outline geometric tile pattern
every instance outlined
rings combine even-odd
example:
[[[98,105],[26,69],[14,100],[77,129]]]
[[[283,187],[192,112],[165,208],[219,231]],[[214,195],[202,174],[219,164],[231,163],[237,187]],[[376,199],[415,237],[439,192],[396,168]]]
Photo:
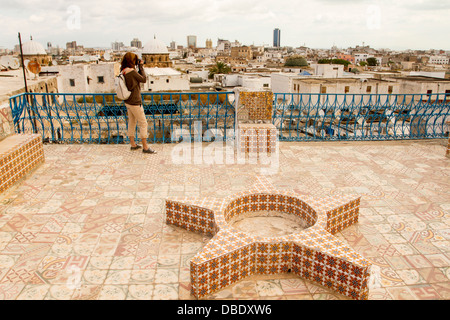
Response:
[[[275,153],[277,145],[277,131],[276,127],[272,124],[255,124],[239,123],[239,144],[240,152],[244,154],[247,153],[257,154],[259,153],[268,154]]]
[[[130,150],[128,145],[66,144],[44,144],[45,164],[0,195],[0,300],[29,299],[37,300],[74,299],[79,300],[118,299],[196,299],[190,293],[190,260],[210,241],[210,237],[166,224],[164,212],[165,198],[172,197],[223,198],[233,193],[248,189],[260,169],[259,165],[240,164],[224,165],[182,165],[171,163],[174,144],[158,144],[153,147],[159,152],[151,157]],[[450,173],[449,158],[445,157],[449,138],[433,140],[349,142],[279,142],[279,170],[269,177],[277,189],[294,190],[299,194],[319,197],[350,193],[361,195],[358,223],[333,235],[372,262],[375,280],[370,287],[369,300],[430,299],[450,299],[450,212],[448,178]],[[245,299],[318,300],[349,299],[332,290],[295,275],[291,270],[289,274],[252,276],[204,298],[218,300]],[[75,258],[79,262],[76,269],[72,264]]]
[[[264,91],[258,92],[247,92],[243,91],[239,93],[239,103],[244,107],[240,107],[238,115],[238,120],[248,120],[252,121],[257,120],[272,120],[273,96],[274,98],[273,92],[268,92]]]
[[[44,153],[41,135],[37,134],[16,134],[8,137],[0,142],[0,194],[13,185],[28,173],[33,170],[39,165],[44,162]]]
[[[315,198],[298,194],[294,192],[275,189],[265,177],[258,177],[256,183],[251,189],[222,199],[196,198],[167,198],[166,203],[166,223],[193,231],[215,236],[190,260],[191,294],[197,298],[205,297],[240,281],[251,275],[270,275],[284,273],[292,273],[302,278],[316,283],[356,300],[368,300],[368,284],[371,262],[332,235],[358,222],[360,197],[348,195],[323,198]],[[275,237],[262,237],[239,231],[228,223],[234,218],[244,213],[269,210],[299,216],[306,224],[307,228],[297,233]]]

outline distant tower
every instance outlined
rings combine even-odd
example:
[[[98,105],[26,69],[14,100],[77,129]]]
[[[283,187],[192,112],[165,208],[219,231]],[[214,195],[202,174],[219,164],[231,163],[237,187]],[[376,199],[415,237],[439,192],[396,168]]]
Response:
[[[133,39],[130,44],[132,46],[130,47],[142,48],[142,42],[137,38],[133,38]]]
[[[280,29],[276,28],[274,29],[273,38],[273,47],[278,47],[279,49],[280,45]]]
[[[206,42],[206,48],[211,49],[212,47],[212,40],[211,39],[207,39]]]
[[[194,35],[191,35],[187,36],[187,43],[189,49],[189,47],[192,48],[196,48],[197,46],[197,37]]]

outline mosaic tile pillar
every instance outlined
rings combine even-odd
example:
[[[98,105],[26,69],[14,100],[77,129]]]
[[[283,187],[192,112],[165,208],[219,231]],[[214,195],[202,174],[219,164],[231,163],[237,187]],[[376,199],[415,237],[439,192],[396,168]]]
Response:
[[[7,137],[13,134],[14,134],[14,126],[11,109],[8,105],[4,105],[0,106],[0,141],[4,140]]]
[[[272,124],[253,124],[241,123],[238,128],[239,130],[239,142],[238,142],[240,153],[253,153],[257,154],[266,153],[270,154],[276,152],[277,142],[277,131],[276,127]]]
[[[239,94],[239,105],[240,105],[237,116],[239,120],[248,120],[250,121],[267,120],[271,121],[272,119],[274,93],[269,91],[253,92],[240,91]]]
[[[41,134],[15,134],[6,138],[0,142],[0,194],[13,185],[38,166],[45,161]]]
[[[275,126],[271,123],[273,110],[273,92],[266,91],[256,92],[251,92],[241,91],[239,94],[239,100],[236,117],[237,121],[237,127],[239,131],[238,149],[241,153],[248,154],[274,153],[277,148],[277,131]]]

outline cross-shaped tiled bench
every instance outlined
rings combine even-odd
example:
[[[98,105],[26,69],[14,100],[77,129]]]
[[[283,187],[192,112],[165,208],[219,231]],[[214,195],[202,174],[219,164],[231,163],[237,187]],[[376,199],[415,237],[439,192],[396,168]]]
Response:
[[[277,190],[265,177],[258,177],[254,186],[249,190],[222,199],[202,198],[170,198],[166,200],[166,223],[192,231],[215,236],[190,261],[191,293],[195,298],[202,298],[209,295],[252,275],[266,275],[292,272],[292,273],[336,291],[341,294],[357,300],[364,300],[368,298],[368,282],[370,275],[370,262],[332,235],[358,222],[360,200],[360,196],[338,196],[319,198],[297,194],[293,191]],[[296,216],[304,221],[306,228],[299,232],[275,237],[266,237],[256,236],[236,229],[230,222],[237,216],[260,211],[274,211]]]

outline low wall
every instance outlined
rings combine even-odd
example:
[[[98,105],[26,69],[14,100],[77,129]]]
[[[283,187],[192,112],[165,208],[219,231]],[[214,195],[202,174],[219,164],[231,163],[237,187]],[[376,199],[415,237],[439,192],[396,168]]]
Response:
[[[14,134],[14,127],[11,109],[10,108],[8,104],[3,104],[1,105],[0,106],[0,141],[4,140],[4,139],[12,134]]]

